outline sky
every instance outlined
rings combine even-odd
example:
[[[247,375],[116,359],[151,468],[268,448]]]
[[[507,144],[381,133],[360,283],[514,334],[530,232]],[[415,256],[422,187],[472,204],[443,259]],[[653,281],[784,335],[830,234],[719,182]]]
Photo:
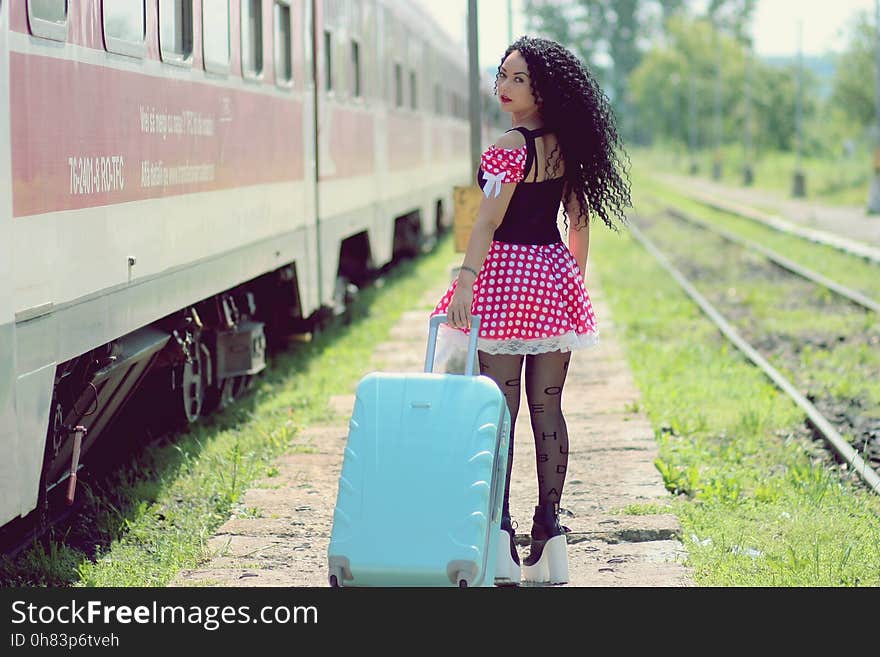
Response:
[[[866,11],[872,20],[875,12],[875,0],[758,0],[753,23],[753,32],[756,52],[760,55],[785,55],[798,53],[798,21],[802,23],[802,46],[805,54],[817,55],[841,51],[846,45],[847,25],[858,11]]]
[[[753,32],[756,52],[760,55],[795,55],[798,50],[798,23],[801,22],[801,42],[805,55],[824,54],[830,51],[839,51],[846,45],[845,28],[857,12],[866,10],[871,18],[875,10],[875,0],[758,0],[753,22]],[[508,43],[508,0],[482,0],[478,0],[480,68],[496,67]],[[432,14],[446,31],[466,44],[467,0],[417,0]],[[525,33],[524,0],[509,0],[513,13],[513,38]]]

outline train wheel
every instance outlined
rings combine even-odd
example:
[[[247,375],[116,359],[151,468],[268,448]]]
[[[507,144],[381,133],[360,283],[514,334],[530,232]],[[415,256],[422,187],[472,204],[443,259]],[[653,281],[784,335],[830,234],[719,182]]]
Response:
[[[209,414],[215,411],[222,410],[231,405],[236,400],[235,389],[235,377],[229,377],[224,379],[217,385],[212,386],[206,390],[206,401],[202,411],[203,415]]]
[[[236,401],[237,397],[236,377],[231,377],[224,380],[221,390],[221,409],[225,409],[231,405]]]
[[[348,308],[357,296],[358,289],[347,276],[339,275],[336,280],[334,289],[333,300],[333,315],[337,317],[345,314]]]
[[[202,348],[196,344],[195,355],[191,361],[187,361],[181,364],[174,378],[178,388],[178,403],[183,417],[187,423],[193,423],[201,414],[205,398],[206,368],[210,366],[205,362]]]
[[[206,374],[205,379],[206,384],[205,388],[204,401],[202,405],[201,412],[203,416],[207,416],[216,411],[226,407],[230,403],[231,389],[231,379],[228,378],[218,381],[211,370],[213,361],[210,349],[202,343],[201,348],[207,367],[203,370]]]
[[[243,375],[234,377],[233,382],[233,396],[235,400],[239,399],[253,388],[254,376],[252,375]]]

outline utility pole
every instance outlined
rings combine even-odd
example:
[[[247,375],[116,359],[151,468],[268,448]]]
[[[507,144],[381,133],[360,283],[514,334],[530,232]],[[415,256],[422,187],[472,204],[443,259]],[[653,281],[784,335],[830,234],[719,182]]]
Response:
[[[469,65],[469,107],[470,129],[470,152],[472,167],[471,181],[477,179],[482,148],[482,132],[481,107],[479,57],[478,44],[478,29],[477,0],[468,0],[468,43]]]
[[[752,164],[752,136],[753,132],[752,119],[752,83],[751,79],[753,63],[752,58],[752,41],[750,37],[746,45],[744,86],[745,120],[744,149],[743,182],[744,186],[751,186],[754,178]]]
[[[803,23],[802,19],[798,19],[798,30],[797,34],[798,52],[796,107],[796,165],[793,180],[792,196],[797,197],[806,197],[806,184],[805,175],[802,169],[802,156],[803,130],[802,126],[803,64],[802,37]]]
[[[874,46],[875,68],[875,133],[874,140],[875,144],[874,155],[874,175],[869,193],[868,214],[880,214],[880,0],[875,0],[875,39]]]
[[[716,29],[716,37],[717,42],[716,53],[716,72],[715,87],[714,110],[714,139],[715,145],[713,161],[713,179],[720,180],[722,175],[722,158],[721,153],[722,131],[722,113],[721,109],[722,93],[721,55],[722,47],[721,41]]]
[[[699,166],[697,158],[697,124],[696,99],[696,73],[692,61],[689,73],[689,88],[688,111],[689,135],[689,147],[691,159],[690,168],[690,175],[697,175],[699,172]]]
[[[512,4],[512,0],[507,0],[507,22],[508,44],[513,44],[513,19]]]

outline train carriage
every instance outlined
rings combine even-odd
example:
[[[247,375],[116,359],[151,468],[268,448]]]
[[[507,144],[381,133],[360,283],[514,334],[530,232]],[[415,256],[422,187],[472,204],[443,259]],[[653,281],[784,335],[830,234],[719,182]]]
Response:
[[[187,422],[230,400],[266,365],[266,341],[287,331],[306,330],[344,304],[346,293],[398,256],[422,251],[450,222],[452,188],[469,179],[466,56],[414,3],[385,0],[0,0],[0,451],[0,525],[32,512],[51,487],[67,480],[128,400],[148,388]]]

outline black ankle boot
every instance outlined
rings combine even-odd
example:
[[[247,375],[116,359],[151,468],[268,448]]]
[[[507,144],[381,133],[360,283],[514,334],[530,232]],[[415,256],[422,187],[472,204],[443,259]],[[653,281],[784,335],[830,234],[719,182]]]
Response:
[[[535,507],[531,532],[531,542],[530,553],[523,562],[523,579],[532,582],[556,584],[568,582],[568,568],[565,530],[559,523],[557,503],[549,502]]]

